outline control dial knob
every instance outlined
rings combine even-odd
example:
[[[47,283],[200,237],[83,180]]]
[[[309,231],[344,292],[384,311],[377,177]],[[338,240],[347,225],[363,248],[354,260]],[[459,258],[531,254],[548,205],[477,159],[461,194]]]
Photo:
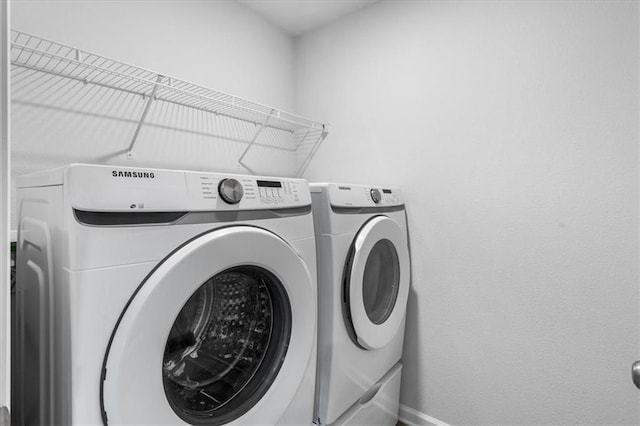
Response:
[[[221,180],[218,186],[218,192],[221,198],[226,202],[230,204],[235,204],[239,203],[242,198],[244,193],[242,185],[238,180],[231,178],[228,178]]]
[[[371,189],[370,192],[371,198],[374,203],[378,204],[381,200],[381,194],[379,190],[377,189]]]

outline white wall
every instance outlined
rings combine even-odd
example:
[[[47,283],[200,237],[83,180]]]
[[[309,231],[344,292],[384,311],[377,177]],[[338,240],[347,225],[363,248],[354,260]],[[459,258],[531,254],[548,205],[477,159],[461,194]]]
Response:
[[[630,424],[640,422],[638,392],[630,380],[630,366],[638,357],[638,3],[631,1],[500,1],[383,1],[296,41],[297,113],[320,117],[332,124],[331,132],[306,174],[309,179],[401,185],[406,193],[413,263],[413,282],[405,343],[402,404],[450,424]]]
[[[12,5],[12,28],[50,39],[125,62],[290,111],[293,107],[293,42],[290,37],[244,6],[233,0],[199,1],[166,0],[162,1],[131,0],[127,1],[93,0],[13,0]]]
[[[293,86],[293,39],[236,1],[42,1],[16,0],[12,6],[12,28],[101,55],[288,111],[292,109],[294,101]],[[14,175],[76,162],[106,163],[133,166],[228,170],[246,173],[236,162],[247,144],[208,135],[221,132],[249,142],[257,128],[251,124],[243,125],[194,110],[153,103],[146,121],[195,131],[189,132],[169,130],[163,127],[145,127],[139,135],[133,160],[126,158],[126,151],[135,132],[136,120],[141,116],[146,100],[139,96],[125,95],[94,86],[67,82],[57,83],[46,76],[39,79],[25,78],[24,69],[15,69],[12,98],[13,149],[12,154]],[[256,160],[265,171],[276,167],[283,151],[271,150]]]

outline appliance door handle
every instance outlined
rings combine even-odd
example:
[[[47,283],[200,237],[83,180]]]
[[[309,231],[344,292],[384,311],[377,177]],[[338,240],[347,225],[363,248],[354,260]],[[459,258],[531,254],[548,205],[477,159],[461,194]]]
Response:
[[[360,405],[365,405],[372,401],[374,397],[375,397],[382,386],[382,383],[376,383],[371,389],[367,390],[363,396],[358,401]]]
[[[632,368],[632,380],[636,387],[640,389],[640,361],[637,361],[633,363]]]

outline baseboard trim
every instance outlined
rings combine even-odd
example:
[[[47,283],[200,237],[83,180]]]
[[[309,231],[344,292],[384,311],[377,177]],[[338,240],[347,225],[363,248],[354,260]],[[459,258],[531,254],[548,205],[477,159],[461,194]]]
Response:
[[[405,405],[400,404],[399,411],[399,420],[408,426],[451,426],[446,423],[425,414]]]

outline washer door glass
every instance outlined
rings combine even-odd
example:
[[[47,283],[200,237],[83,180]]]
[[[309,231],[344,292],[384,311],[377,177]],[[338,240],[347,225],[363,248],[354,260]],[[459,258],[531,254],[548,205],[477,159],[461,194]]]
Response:
[[[397,252],[393,244],[387,239],[382,239],[375,244],[371,250],[367,259],[364,270],[362,294],[365,311],[371,322],[375,324],[381,324],[387,320],[393,311],[398,294],[399,282],[399,264]]]
[[[164,351],[162,374],[165,393],[172,408],[179,417],[191,424],[205,424],[210,425],[225,424],[239,417],[252,408],[268,389],[278,373],[285,357],[291,334],[291,307],[283,286],[275,276],[264,269],[254,266],[239,266],[218,273],[199,287],[186,303],[173,324]]]

